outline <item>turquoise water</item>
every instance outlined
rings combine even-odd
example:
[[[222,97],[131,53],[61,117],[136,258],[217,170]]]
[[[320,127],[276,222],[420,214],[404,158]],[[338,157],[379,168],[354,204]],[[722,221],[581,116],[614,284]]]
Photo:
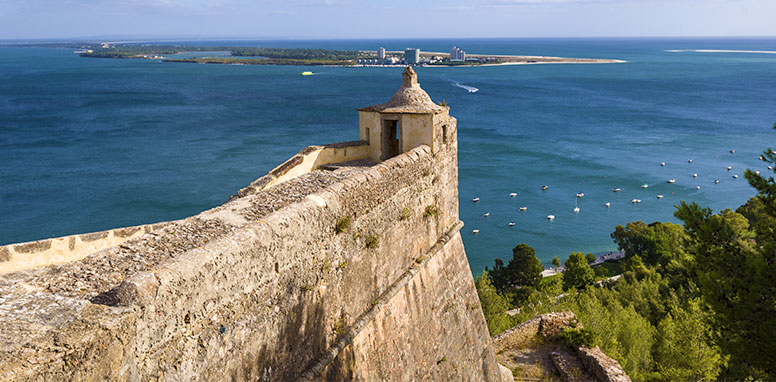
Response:
[[[431,51],[447,51],[453,44],[473,53],[525,54],[625,59],[629,63],[600,65],[532,65],[467,68],[419,68],[419,80],[435,101],[446,100],[458,120],[461,214],[466,226],[462,232],[473,271],[477,273],[497,257],[510,257],[512,247],[523,241],[536,248],[538,257],[548,265],[554,255],[564,260],[571,251],[604,251],[616,249],[609,236],[616,225],[635,220],[672,222],[675,203],[693,200],[717,210],[736,207],[754,194],[743,178],[744,167],[764,169],[757,155],[776,138],[776,55],[723,53],[664,52],[673,49],[776,50],[776,39],[495,39],[491,40],[349,41],[299,41],[261,42],[266,46],[401,50],[409,46]],[[386,101],[400,84],[400,68],[324,68],[177,64],[146,60],[85,59],[67,50],[35,48],[0,48],[0,244],[24,241],[185,217],[224,202],[236,191],[308,145],[358,139],[356,108]],[[586,193],[579,201],[580,214],[573,214],[577,191]],[[455,83],[480,89],[473,94]],[[307,69],[320,75],[298,76]],[[630,205],[632,198],[642,198],[642,204]],[[548,213],[557,216],[553,222],[545,220]],[[227,44],[258,44],[244,41]]]

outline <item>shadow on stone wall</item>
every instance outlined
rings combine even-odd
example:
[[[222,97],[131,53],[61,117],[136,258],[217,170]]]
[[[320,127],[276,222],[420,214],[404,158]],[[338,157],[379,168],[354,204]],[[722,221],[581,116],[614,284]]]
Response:
[[[321,298],[307,297],[308,293],[303,295],[297,304],[285,312],[286,318],[283,326],[276,337],[279,342],[263,346],[261,350],[244,358],[240,367],[235,369],[228,378],[232,381],[259,380],[258,381],[296,380],[309,365],[323,355],[328,347],[327,334],[332,332],[333,328],[325,326],[325,301]]]

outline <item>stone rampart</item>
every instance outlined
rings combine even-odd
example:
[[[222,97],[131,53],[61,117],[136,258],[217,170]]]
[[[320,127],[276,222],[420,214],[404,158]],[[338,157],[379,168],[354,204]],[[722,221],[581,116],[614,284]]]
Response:
[[[91,254],[115,246],[153,231],[164,225],[166,223],[157,223],[146,225],[120,228],[99,232],[80,234],[15,244],[0,246],[0,274],[48,265],[65,263],[82,259]]]
[[[0,375],[9,380],[162,380],[169,381],[334,379],[379,380],[499,380],[500,376],[458,230],[456,144],[434,153],[425,145],[374,166],[326,171],[320,170],[245,194],[217,208],[126,242],[118,249],[104,250],[79,261],[7,274],[0,281]],[[269,197],[297,198],[267,207]],[[338,173],[344,178],[333,183],[323,182]]]
[[[93,253],[116,246],[158,229],[169,222],[120,228],[98,232],[80,234],[15,244],[0,246],[0,274],[48,265],[61,264],[82,259]],[[309,146],[290,159],[238,192],[233,198],[257,192],[308,173],[328,164],[359,160],[369,158],[369,147],[366,142],[355,141],[319,146]]]
[[[122,242],[112,241],[119,229],[88,236],[93,247],[78,248],[87,235],[77,237],[71,249],[71,238],[54,239],[48,244],[14,246],[0,255],[15,260],[18,248],[45,259],[48,249],[72,253],[61,261],[40,261],[28,269],[14,268],[0,275],[0,377],[10,381],[207,381],[380,380],[403,381],[510,381],[497,364],[459,232],[456,120],[420,88],[412,68],[403,72],[403,84],[387,104],[375,106],[359,134],[363,141],[309,147],[239,192],[225,204],[188,218],[131,231],[138,234]]]
[[[339,163],[367,159],[370,155],[370,148],[368,142],[362,141],[351,141],[325,145],[309,146],[301,151],[293,157],[275,168],[266,175],[258,179],[245,188],[241,189],[233,198],[241,197],[247,194],[257,192],[307,173],[328,164]]]

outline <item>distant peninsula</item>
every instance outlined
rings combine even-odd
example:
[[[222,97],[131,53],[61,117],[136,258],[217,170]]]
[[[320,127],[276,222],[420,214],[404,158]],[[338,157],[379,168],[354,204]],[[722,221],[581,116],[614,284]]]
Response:
[[[212,46],[156,45],[122,44],[118,45],[102,44],[81,52],[82,57],[109,58],[160,59],[166,62],[246,65],[353,66],[402,66],[409,65],[432,66],[477,66],[560,63],[620,63],[625,61],[610,59],[550,57],[546,56],[535,56],[468,54],[462,59],[452,59],[458,49],[454,47],[452,53],[434,52],[422,52],[418,49],[409,49],[405,51],[386,51],[382,48],[375,51],[284,48]],[[181,57],[169,57],[183,53],[202,53],[201,55]],[[216,57],[211,53],[220,53]]]
[[[466,67],[479,66],[561,63],[621,63],[626,61],[612,59],[584,58],[572,58],[544,56],[486,54],[468,54],[459,48],[453,47],[450,53],[438,52],[427,52],[411,48],[404,51],[386,51],[383,47],[375,51],[363,50],[346,50],[260,47],[226,46],[172,45],[126,43],[94,43],[74,44],[33,44],[29,46],[43,46],[72,49],[82,57],[93,58],[136,59],[145,59],[160,60],[164,62],[245,65],[284,65],[307,66],[377,67],[418,66],[462,66]]]

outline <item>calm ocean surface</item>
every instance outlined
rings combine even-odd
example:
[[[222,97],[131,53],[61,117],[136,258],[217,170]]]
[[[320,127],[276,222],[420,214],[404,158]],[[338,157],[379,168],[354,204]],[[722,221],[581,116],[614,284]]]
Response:
[[[202,43],[300,47],[401,50],[409,46],[429,51],[448,51],[453,44],[471,53],[516,54],[625,59],[629,63],[592,65],[532,65],[468,68],[419,68],[419,82],[435,101],[446,100],[458,122],[461,216],[466,225],[462,232],[473,272],[478,273],[496,257],[509,258],[513,246],[524,242],[536,248],[537,255],[547,266],[554,255],[564,260],[571,251],[599,252],[616,249],[609,236],[616,225],[632,221],[673,221],[674,205],[685,199],[719,210],[738,206],[754,194],[743,177],[744,168],[766,170],[757,155],[776,140],[776,54],[665,52],[682,49],[776,50],[776,39],[492,39],[488,40],[288,41]],[[175,64],[146,60],[85,59],[67,50],[36,48],[0,48],[0,244],[17,242],[181,218],[221,204],[235,192],[308,145],[358,139],[356,108],[386,101],[399,86],[401,68],[314,68]],[[586,195],[579,200],[580,214],[573,214],[577,191]],[[317,76],[298,76],[303,70],[313,70]],[[480,89],[473,94],[455,83]],[[632,198],[642,198],[642,204],[630,205]],[[544,219],[549,213],[557,217],[552,223]]]

